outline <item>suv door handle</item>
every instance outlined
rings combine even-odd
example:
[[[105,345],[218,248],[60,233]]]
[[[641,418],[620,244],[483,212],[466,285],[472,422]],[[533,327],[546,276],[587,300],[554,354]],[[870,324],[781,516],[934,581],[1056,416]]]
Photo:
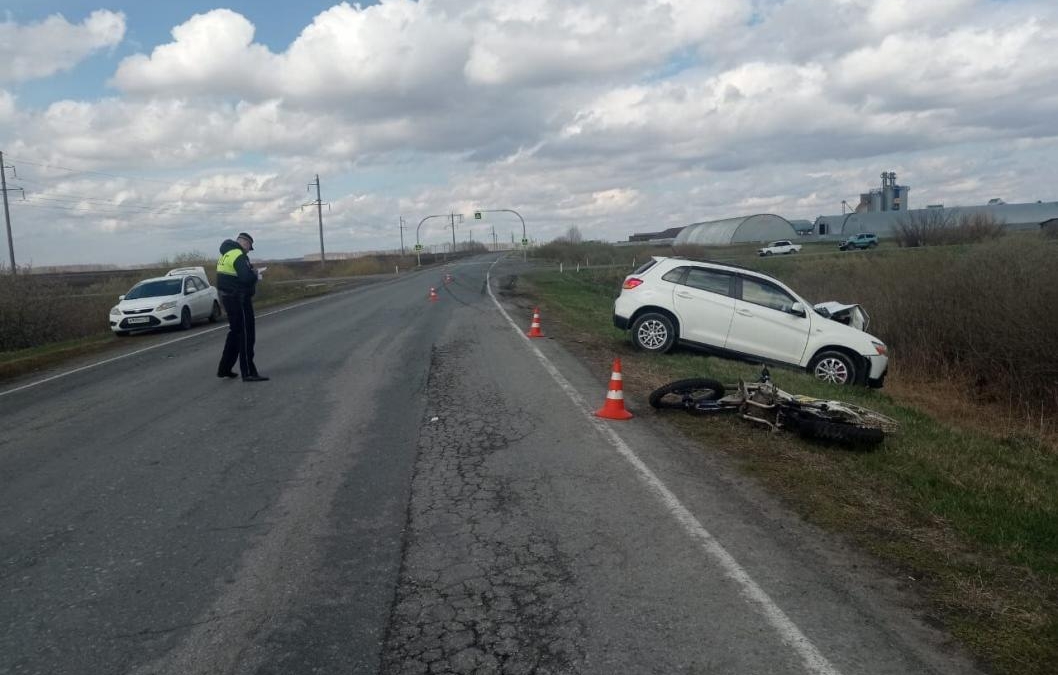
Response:
[[[689,299],[693,299],[694,297],[692,294],[684,292],[676,292],[676,296],[682,298]]]
[[[740,315],[750,317],[754,316],[752,312],[748,310],[744,309],[740,309],[736,310]]]

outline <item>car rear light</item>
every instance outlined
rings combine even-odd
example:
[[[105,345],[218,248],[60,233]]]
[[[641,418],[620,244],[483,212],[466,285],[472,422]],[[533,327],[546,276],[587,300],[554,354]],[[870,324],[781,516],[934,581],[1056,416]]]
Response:
[[[642,284],[643,280],[634,277],[630,277],[624,280],[622,287],[623,289],[628,290],[633,289]]]

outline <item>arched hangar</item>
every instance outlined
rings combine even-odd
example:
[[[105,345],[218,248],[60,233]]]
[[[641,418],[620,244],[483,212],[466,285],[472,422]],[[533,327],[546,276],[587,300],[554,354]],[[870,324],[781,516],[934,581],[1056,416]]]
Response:
[[[691,224],[682,229],[673,242],[673,246],[690,245],[717,246],[748,242],[765,242],[784,239],[793,239],[799,235],[791,222],[780,216],[772,214],[757,214],[755,215]]]

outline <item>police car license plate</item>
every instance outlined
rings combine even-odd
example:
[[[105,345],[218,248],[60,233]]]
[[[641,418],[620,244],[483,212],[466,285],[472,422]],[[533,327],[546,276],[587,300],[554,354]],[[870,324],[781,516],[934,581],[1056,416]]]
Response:
[[[149,321],[149,317],[134,317],[127,320],[128,324],[141,323],[146,323]]]

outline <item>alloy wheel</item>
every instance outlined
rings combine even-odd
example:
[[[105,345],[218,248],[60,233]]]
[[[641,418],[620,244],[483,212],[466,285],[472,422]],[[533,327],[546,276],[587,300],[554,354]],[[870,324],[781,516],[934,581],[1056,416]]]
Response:
[[[845,363],[839,359],[835,358],[824,358],[817,363],[814,372],[816,378],[826,382],[837,384],[845,384],[849,378],[849,371]]]
[[[650,320],[642,323],[638,332],[637,339],[642,347],[649,350],[656,350],[662,348],[666,343],[668,339],[668,331],[666,327],[662,322],[655,320]]]

